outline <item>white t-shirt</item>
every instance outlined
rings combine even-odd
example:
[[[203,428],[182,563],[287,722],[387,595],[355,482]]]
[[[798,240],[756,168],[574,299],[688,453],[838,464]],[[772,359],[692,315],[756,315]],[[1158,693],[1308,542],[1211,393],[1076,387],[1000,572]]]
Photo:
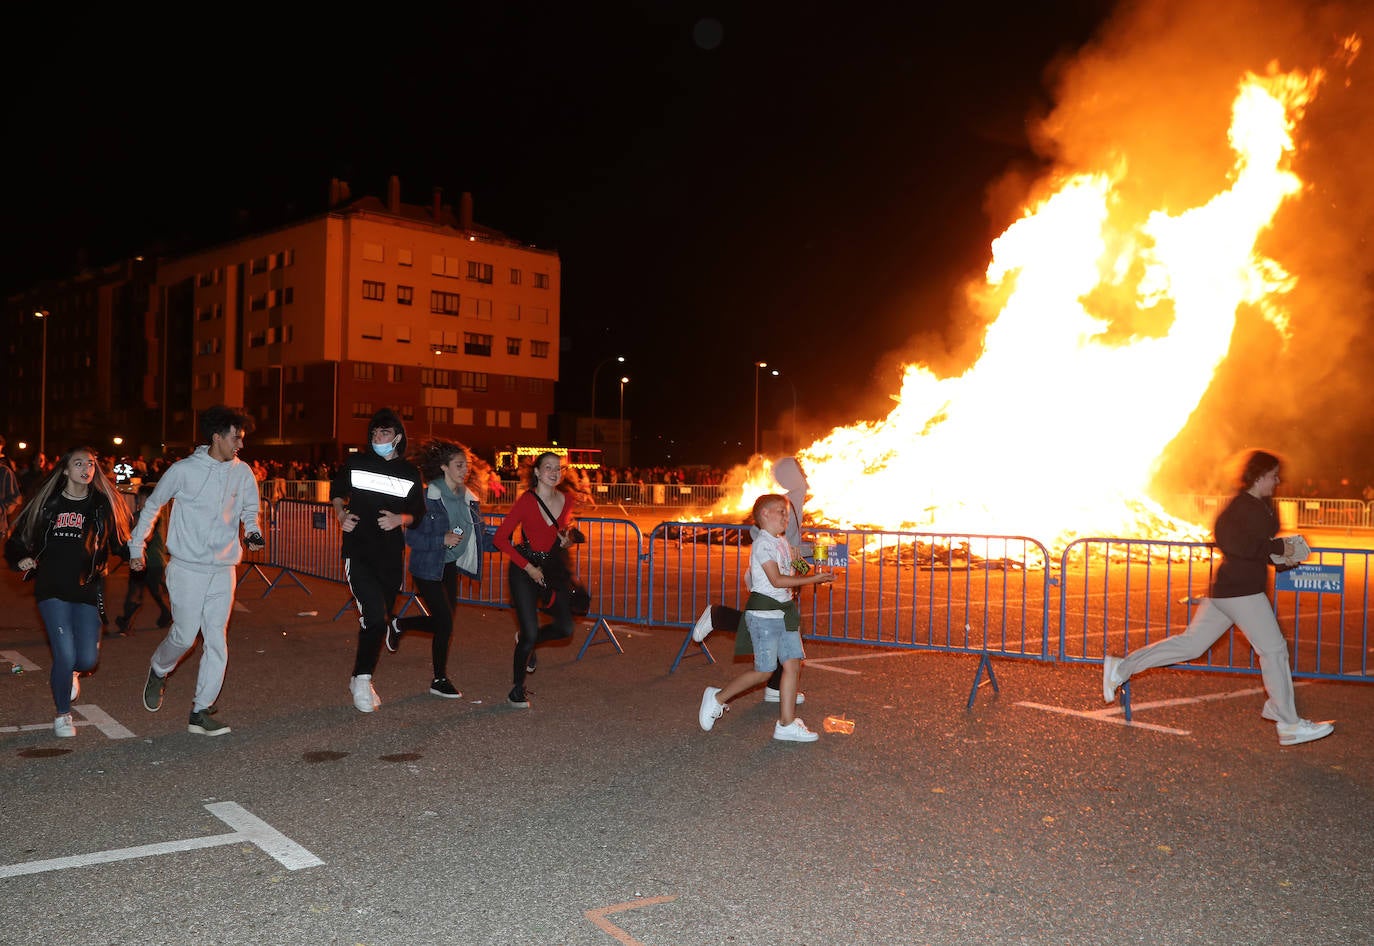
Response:
[[[750,589],[782,602],[790,601],[792,597],[791,588],[778,588],[773,586],[763,568],[764,562],[773,561],[778,564],[780,573],[789,576],[793,574],[791,549],[784,537],[774,536],[761,530],[751,546],[750,574]]]

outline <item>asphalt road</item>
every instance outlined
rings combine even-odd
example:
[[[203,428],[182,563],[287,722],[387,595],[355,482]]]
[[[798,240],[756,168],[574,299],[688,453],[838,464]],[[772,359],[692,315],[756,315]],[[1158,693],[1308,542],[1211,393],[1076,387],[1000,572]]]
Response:
[[[507,708],[514,618],[504,609],[461,608],[450,674],[464,695],[452,702],[428,696],[429,638],[413,634],[378,669],[379,712],[359,715],[347,694],[357,624],[332,618],[346,597],[341,586],[311,581],[312,596],[284,584],[264,600],[257,579],[245,583],[230,631],[231,658],[219,715],[234,731],[216,739],[186,733],[198,654],[171,677],[163,711],[149,715],[138,699],[157,630],[104,641],[100,668],[84,682],[77,738],[53,737],[47,649],[28,586],[0,574],[0,672],[16,659],[35,669],[0,673],[0,944],[494,944],[663,946],[797,944],[1092,944],[1329,946],[1374,943],[1374,689],[1365,684],[1303,683],[1297,693],[1305,716],[1338,721],[1333,737],[1301,747],[1279,748],[1254,677],[1160,670],[1133,681],[1134,726],[1101,702],[1098,667],[995,660],[998,692],[985,685],[966,711],[978,660],[965,656],[809,643],[801,714],[815,730],[832,714],[854,720],[853,735],[825,734],[811,746],[773,742],[775,708],[748,693],[706,734],[695,722],[701,690],[736,675],[729,638],[710,639],[718,663],[694,655],[668,675],[683,631],[616,627],[624,652],[598,642],[576,661],[586,627],[571,644],[541,648],[531,710]],[[109,597],[122,601],[123,577],[114,577]]]

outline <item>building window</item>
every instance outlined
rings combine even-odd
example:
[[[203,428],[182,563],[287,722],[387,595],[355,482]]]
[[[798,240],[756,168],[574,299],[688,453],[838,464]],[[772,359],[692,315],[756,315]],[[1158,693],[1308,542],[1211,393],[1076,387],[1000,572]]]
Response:
[[[464,332],[464,353],[470,355],[491,356],[493,336],[488,334],[470,333]]]
[[[511,268],[509,272],[510,274],[510,285],[520,285],[522,281],[522,271],[517,268]]]
[[[511,375],[507,375],[504,379],[504,388],[507,393],[512,393],[518,391],[518,377]]]
[[[461,371],[460,376],[460,390],[472,392],[486,392],[488,388],[488,375],[484,372]]]
[[[411,342],[411,325],[396,325],[396,342],[407,344]]]
[[[533,287],[540,289],[545,289],[549,288],[549,275],[546,273],[533,273]]]
[[[385,282],[370,280],[363,280],[363,298],[376,301],[384,301],[385,293]]]
[[[294,265],[294,250],[285,250],[273,255],[270,261],[270,268],[274,269]]]
[[[268,257],[264,256],[252,260],[250,264],[250,275],[262,274],[268,270]]]
[[[267,309],[267,296],[265,293],[254,296],[250,300],[250,311],[261,311]]]
[[[362,253],[363,260],[382,262],[384,261],[384,249],[381,244],[373,243],[364,243]]]
[[[361,328],[361,338],[371,340],[382,340],[383,336],[383,323],[379,322],[373,323],[364,323]]]
[[[507,355],[519,356],[521,347],[521,338],[506,337],[506,343]]]
[[[354,402],[352,406],[352,416],[356,419],[370,419],[374,412],[371,402]]]
[[[412,286],[398,285],[396,289],[396,300],[399,305],[411,306],[413,303],[413,296],[414,290]]]
[[[198,274],[197,279],[197,286],[202,288],[212,286],[218,284],[220,280],[220,270],[217,268]]]
[[[420,374],[422,386],[431,387],[450,387],[449,371],[443,369],[425,368],[421,368]]]
[[[220,352],[220,338],[212,338],[201,341],[197,348],[197,353],[201,355],[211,355]]]
[[[409,404],[399,406],[398,410],[403,421],[408,422],[413,420],[415,415],[415,410],[413,405],[407,405]]]
[[[267,292],[267,304],[268,308],[275,308],[284,305],[291,304],[294,300],[294,291],[293,287],[285,287],[281,289],[272,289]]]
[[[430,406],[426,408],[427,418],[429,423],[447,424],[451,423],[451,409],[447,407],[440,407]]]
[[[458,278],[460,274],[460,259],[453,257],[447,257],[440,255],[433,255],[431,266],[433,275]]]
[[[355,362],[353,365],[353,377],[357,380],[372,380],[374,375],[374,368],[373,364],[364,362]]]
[[[493,305],[492,300],[473,297],[469,297],[469,312],[471,316],[477,319],[490,321],[492,318],[492,311]]]
[[[537,358],[549,358],[550,343],[547,341],[532,340],[530,351],[532,357]]]
[[[396,365],[387,365],[385,374],[387,382],[398,383],[403,382],[403,370],[402,366]]]
[[[548,324],[549,320],[549,311],[547,308],[535,307],[530,307],[527,312],[530,321],[537,324]]]
[[[460,294],[437,291],[431,291],[431,313],[459,316],[460,308]]]
[[[467,279],[489,284],[493,283],[493,265],[489,263],[482,263],[470,260],[467,264]]]
[[[545,389],[545,379],[537,378],[529,378],[527,388],[528,392],[532,394],[542,394]]]
[[[397,248],[397,261],[398,265],[409,267],[413,266],[413,256],[411,248]]]
[[[204,309],[197,307],[196,312],[196,320],[202,322],[213,320],[214,316],[213,309],[209,308],[204,308]]]
[[[265,331],[249,332],[248,341],[248,345],[249,349],[262,347],[267,344],[267,337]]]

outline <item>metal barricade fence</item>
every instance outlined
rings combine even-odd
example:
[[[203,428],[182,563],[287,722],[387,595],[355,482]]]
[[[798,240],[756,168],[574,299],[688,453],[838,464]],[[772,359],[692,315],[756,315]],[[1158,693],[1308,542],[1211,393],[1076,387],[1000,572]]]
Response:
[[[1220,553],[1212,544],[1088,537],[1071,543],[1061,556],[1059,660],[1100,662],[1105,653],[1118,657],[1164,638],[1182,633],[1208,590]],[[1308,564],[1331,567],[1340,575],[1339,591],[1278,591],[1273,594],[1276,615],[1289,641],[1291,667],[1295,677],[1370,681],[1369,571],[1371,551],[1316,548]],[[1240,630],[1232,627],[1208,652],[1179,668],[1253,674],[1260,672],[1257,658]],[[1313,581],[1314,589],[1335,585]]]
[[[847,564],[831,566],[838,576],[834,583],[816,586],[802,597],[802,631],[806,637],[827,641],[1051,659],[1048,591],[1050,556],[1042,544],[1026,537],[814,530],[831,548],[844,547]],[[650,534],[644,622],[657,626],[691,626],[709,604],[741,608],[748,595],[744,580],[749,567],[749,527],[675,522],[659,524]]]

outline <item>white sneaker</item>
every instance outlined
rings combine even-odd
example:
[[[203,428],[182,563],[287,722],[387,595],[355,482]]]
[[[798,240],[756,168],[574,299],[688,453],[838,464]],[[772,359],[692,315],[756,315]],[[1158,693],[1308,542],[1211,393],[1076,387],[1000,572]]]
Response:
[[[780,690],[769,687],[765,687],[764,694],[764,702],[773,703],[780,703],[781,699]],[[802,705],[805,701],[805,694],[799,691],[796,695],[795,705]]]
[[[72,681],[72,686],[70,698],[73,702],[78,699],[81,688],[79,677],[79,672],[73,672]]]
[[[707,605],[695,625],[692,632],[692,640],[698,643],[702,642],[713,630],[711,617],[712,605]]]
[[[779,722],[775,724],[773,739],[778,741],[809,742],[818,741],[819,735],[808,729],[802,719],[796,717],[792,723],[785,726]]]
[[[55,718],[54,725],[54,732],[57,737],[74,737],[76,732],[71,714],[61,715]]]
[[[371,683],[372,676],[368,674],[352,676],[350,682],[350,688],[355,708],[364,713],[370,713],[380,707],[381,702]]]
[[[1334,724],[1329,721],[1315,722],[1301,718],[1297,723],[1293,724],[1280,723],[1276,725],[1280,746],[1290,746],[1317,740],[1329,735],[1334,731]]]
[[[1123,659],[1104,655],[1103,664],[1103,674],[1102,681],[1104,702],[1110,703],[1116,701],[1116,691],[1125,681],[1118,677],[1117,670]]]
[[[716,720],[724,713],[726,707],[719,703],[715,697],[722,688],[706,687],[701,700],[698,719],[700,727],[705,731],[711,731]]]

